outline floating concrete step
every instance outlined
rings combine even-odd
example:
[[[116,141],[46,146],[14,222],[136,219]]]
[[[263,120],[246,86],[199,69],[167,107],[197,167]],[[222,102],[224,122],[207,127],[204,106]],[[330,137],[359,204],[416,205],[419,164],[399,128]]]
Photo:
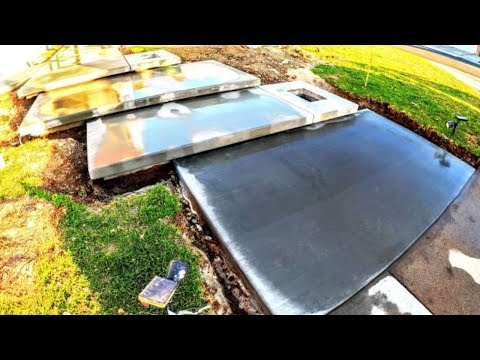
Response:
[[[430,142],[381,116],[366,109],[332,122],[326,122],[320,127],[315,125],[176,160],[176,168],[182,180],[204,213],[211,227],[265,306],[274,314],[326,314],[345,301],[379,275],[413,243],[439,216],[457,195],[474,172],[473,168]]]
[[[0,81],[0,95],[7,93],[11,91],[15,90],[22,85],[34,74],[38,71],[39,66],[33,66],[25,69],[16,73],[6,77]]]
[[[31,135],[36,136],[77,126],[82,125],[85,120],[100,116],[143,107],[196,96],[252,87],[259,85],[261,80],[254,76],[215,61],[201,61],[135,73],[131,73],[97,80],[40,94],[28,112],[19,129],[20,136]]]
[[[358,105],[334,94],[308,83],[301,81],[287,82],[262,86],[261,88],[300,108],[313,114],[314,116],[313,122],[318,122],[355,113],[358,109]]]
[[[49,59],[47,63],[43,64],[40,70],[34,75],[17,91],[17,95],[22,98],[36,95],[41,92],[48,91],[90,81],[96,79],[123,73],[130,71],[130,67],[126,60],[117,47],[112,46],[106,47],[80,47],[76,49],[72,45],[71,54],[69,50],[65,56],[60,53]]]
[[[291,84],[279,84],[241,91],[231,92],[170,103],[163,105],[100,118],[87,124],[87,138],[89,158],[89,169],[92,179],[115,177],[174,159],[291,129],[311,124],[315,122],[333,118],[338,114],[351,113],[357,110],[357,105],[307,83],[295,82]],[[322,93],[321,105],[302,98],[307,93],[315,96]],[[290,93],[290,88],[296,92]]]
[[[287,103],[257,87],[253,88],[194,98],[146,108],[100,118],[87,123],[88,166],[91,179],[109,178],[140,170],[153,165],[167,162],[173,159],[294,128],[311,124],[313,115]]]
[[[155,50],[157,51],[152,51],[140,53],[125,55],[125,57],[130,67],[131,71],[143,71],[148,69],[155,68],[163,67],[180,64],[182,61],[179,57],[171,53],[164,50]]]

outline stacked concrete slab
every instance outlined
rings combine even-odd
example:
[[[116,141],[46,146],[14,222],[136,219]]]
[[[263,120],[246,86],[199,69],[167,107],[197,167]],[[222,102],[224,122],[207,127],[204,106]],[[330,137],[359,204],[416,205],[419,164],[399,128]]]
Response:
[[[154,164],[161,164],[174,159],[256,138],[334,118],[338,116],[355,112],[357,105],[318,88],[302,82],[289,83],[256,87],[239,91],[234,91],[189,99],[100,118],[87,124],[88,156],[89,169],[92,179],[112,177],[143,169]],[[313,96],[311,99],[302,98],[307,92]]]
[[[17,92],[19,97],[28,97],[35,96],[41,92],[48,91],[112,75],[119,74],[130,71],[129,65],[117,47],[113,46],[64,46],[51,58],[46,63],[42,64],[40,68]]]
[[[103,115],[141,108],[147,106],[196,96],[252,87],[260,84],[260,80],[256,77],[214,61],[201,61],[203,62],[190,63],[109,77],[46,92],[39,95],[30,109],[22,123],[19,130],[21,136],[30,135],[36,136],[69,128],[83,125],[85,121]]]
[[[21,136],[29,135],[37,136],[82,125],[87,121],[87,134],[89,169],[92,179],[115,177],[189,155],[330,119],[357,111],[357,105],[309,84],[298,82],[261,86],[259,78],[214,61],[205,61],[171,66],[180,60],[166,51],[155,51],[150,53],[126,55],[130,67],[140,71],[95,80],[40,93],[18,130]],[[144,70],[151,67],[161,65],[165,67]],[[249,89],[244,91],[231,91],[239,89]]]

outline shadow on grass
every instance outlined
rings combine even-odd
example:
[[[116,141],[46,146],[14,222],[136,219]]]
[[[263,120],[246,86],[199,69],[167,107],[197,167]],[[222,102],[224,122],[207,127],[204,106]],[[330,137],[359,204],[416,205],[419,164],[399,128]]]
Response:
[[[160,184],[142,194],[118,199],[111,204],[98,210],[89,209],[84,205],[73,202],[68,196],[61,194],[53,194],[32,186],[24,185],[28,193],[50,201],[57,206],[66,209],[59,226],[63,229],[63,239],[65,247],[72,255],[75,262],[88,279],[92,288],[98,295],[102,314],[117,314],[120,308],[128,314],[164,314],[165,310],[154,308],[145,309],[138,301],[137,296],[155,275],[164,276],[170,260],[177,259],[184,261],[189,265],[189,272],[174,296],[170,306],[171,310],[196,309],[205,305],[202,296],[202,288],[198,266],[198,258],[185,246],[178,243],[181,235],[178,229],[167,220],[180,210],[179,200],[165,187]]]

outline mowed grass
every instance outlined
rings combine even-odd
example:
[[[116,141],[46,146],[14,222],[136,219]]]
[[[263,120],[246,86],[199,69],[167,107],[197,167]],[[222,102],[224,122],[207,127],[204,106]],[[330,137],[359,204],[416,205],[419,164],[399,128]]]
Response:
[[[180,210],[179,200],[169,189],[162,185],[157,185],[145,193],[118,199],[111,204],[98,210],[92,210],[83,205],[75,203],[68,197],[62,194],[53,194],[31,187],[27,187],[30,193],[49,201],[57,206],[65,209],[65,213],[60,223],[63,243],[88,281],[92,290],[97,297],[100,305],[99,312],[103,314],[127,313],[132,314],[164,314],[165,310],[152,307],[146,310],[139,302],[137,296],[155,275],[164,276],[170,260],[177,259],[187,263],[190,270],[185,280],[180,286],[172,300],[170,308],[175,310],[196,309],[205,305],[203,297],[197,256],[186,246],[180,243],[181,232],[168,221]]]
[[[12,100],[9,93],[4,94],[0,94],[0,143],[11,140],[15,135],[14,131],[10,127],[10,121],[13,116],[15,111]]]
[[[468,149],[476,155],[480,155],[480,94],[475,90],[423,58],[403,51],[391,46],[302,46],[302,48],[322,61],[312,69],[315,74],[325,79],[328,83],[345,91],[366,98],[386,102],[393,108],[406,114],[423,126],[428,127],[452,139],[454,143]],[[446,121],[454,120],[455,115],[467,116],[470,122],[461,124],[452,138],[450,130],[445,127]],[[370,67],[370,72],[367,87],[364,83]]]
[[[36,139],[15,147],[0,147],[0,155],[3,159],[5,163],[4,167],[0,169],[0,199],[10,199],[19,197],[25,195],[25,190],[22,184],[27,184],[33,186],[41,186],[43,182],[42,172],[47,168],[52,151],[51,142],[46,139]]]
[[[54,205],[43,200],[26,196],[12,200],[0,200],[0,314],[60,314],[67,312],[78,314],[97,314],[100,310],[97,295],[92,292],[89,281],[75,262],[71,253],[64,246],[57,224],[60,214]]]
[[[199,271],[198,257],[186,246],[181,244],[181,233],[171,222],[172,218],[180,209],[178,198],[162,185],[157,185],[146,193],[119,199],[108,205],[95,209],[76,203],[64,194],[52,194],[41,189],[43,182],[43,172],[48,168],[53,150],[52,141],[45,139],[36,139],[17,146],[0,146],[0,154],[5,164],[0,170],[0,314],[60,314],[67,312],[74,314],[164,314],[165,310],[155,308],[145,309],[136,297],[155,275],[165,276],[170,259],[184,260],[191,269],[170,303],[171,310],[197,309],[205,305]],[[8,124],[15,113],[15,109],[9,107],[10,97],[6,97],[3,109],[4,118],[0,118],[0,138],[11,139],[11,134],[2,133],[1,124]]]

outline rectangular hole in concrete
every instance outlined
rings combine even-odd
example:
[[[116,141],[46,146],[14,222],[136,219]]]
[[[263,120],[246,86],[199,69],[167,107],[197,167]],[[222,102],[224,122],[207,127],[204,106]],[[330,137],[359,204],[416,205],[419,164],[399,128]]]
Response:
[[[293,94],[309,102],[314,102],[322,100],[325,100],[325,98],[306,89],[301,88],[303,89],[298,89],[288,90],[288,92]]]

